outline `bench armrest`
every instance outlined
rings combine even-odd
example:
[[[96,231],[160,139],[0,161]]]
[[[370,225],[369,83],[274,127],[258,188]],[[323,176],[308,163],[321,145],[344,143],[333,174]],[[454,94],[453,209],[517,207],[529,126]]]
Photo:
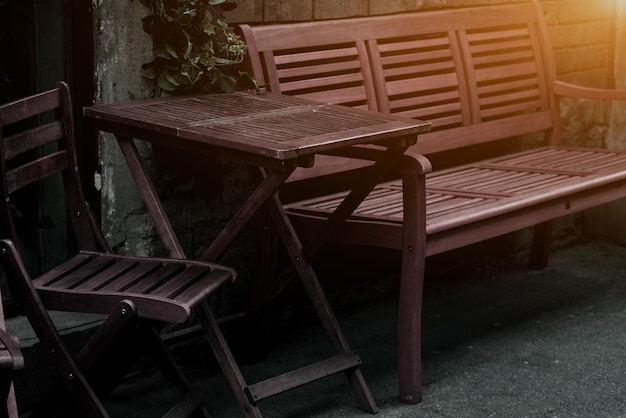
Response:
[[[561,81],[555,81],[553,87],[554,93],[560,96],[575,98],[603,100],[626,100],[626,89],[607,89],[587,87],[577,85]]]
[[[432,165],[430,161],[426,156],[411,151],[407,151],[401,158],[401,163],[395,170],[399,171],[402,173],[406,173],[418,175],[424,175],[432,171]]]

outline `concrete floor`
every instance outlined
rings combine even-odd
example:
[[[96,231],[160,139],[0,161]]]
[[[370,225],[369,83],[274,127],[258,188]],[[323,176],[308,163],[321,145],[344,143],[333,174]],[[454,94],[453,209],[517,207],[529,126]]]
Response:
[[[358,350],[364,363],[362,370],[379,407],[379,417],[626,417],[626,248],[601,241],[591,241],[555,250],[548,268],[538,271],[526,269],[522,260],[514,259],[494,266],[430,276],[425,288],[423,323],[424,401],[412,406],[397,403],[396,360],[395,352],[396,302],[394,295],[384,292],[375,300],[338,309],[337,316],[352,347]],[[263,401],[259,405],[265,417],[364,417],[369,415],[359,410],[343,376],[336,375]],[[301,319],[297,326],[286,326],[281,338],[262,362],[242,364],[243,375],[251,383],[282,370],[305,364],[331,354],[330,347],[315,322]],[[206,405],[213,418],[240,417],[241,413],[205,344],[189,344],[174,350],[191,380],[206,394]],[[116,390],[106,405],[113,417],[158,417],[172,401],[171,392],[158,373],[147,372],[137,376]]]

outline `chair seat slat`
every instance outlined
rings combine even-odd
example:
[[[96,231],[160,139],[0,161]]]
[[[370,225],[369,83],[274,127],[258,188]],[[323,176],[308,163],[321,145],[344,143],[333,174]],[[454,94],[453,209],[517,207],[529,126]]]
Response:
[[[153,271],[131,286],[125,289],[125,292],[134,293],[150,293],[164,283],[185,269],[184,265],[180,263],[169,263],[160,268]]]

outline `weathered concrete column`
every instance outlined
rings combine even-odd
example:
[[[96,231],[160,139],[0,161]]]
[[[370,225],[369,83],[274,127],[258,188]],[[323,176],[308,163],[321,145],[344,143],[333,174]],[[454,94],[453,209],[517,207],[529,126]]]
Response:
[[[95,97],[96,103],[111,103],[149,96],[151,86],[140,74],[141,65],[152,58],[152,39],[142,30],[141,19],[150,12],[139,0],[120,0],[108,1],[94,0],[96,72],[95,77],[96,92]],[[145,237],[154,236],[153,227],[136,190],[114,138],[108,134],[100,134],[100,157],[101,172],[94,180],[101,193],[102,207],[102,224],[107,239],[112,246],[118,247],[121,252],[147,256],[152,250],[150,240]],[[143,147],[142,152],[150,153],[150,147]]]

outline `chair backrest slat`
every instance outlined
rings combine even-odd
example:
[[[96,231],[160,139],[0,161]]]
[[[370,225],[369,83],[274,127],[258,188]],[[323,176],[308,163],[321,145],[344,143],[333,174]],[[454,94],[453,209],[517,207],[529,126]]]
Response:
[[[68,168],[67,152],[56,152],[56,153],[45,156],[26,164],[21,165],[17,168],[7,170],[6,181],[8,191],[10,194],[28,185],[53,175]]]
[[[7,104],[2,106],[2,111],[0,114],[0,125],[5,126],[42,114],[50,110],[61,107],[61,100],[60,89],[58,88]]]
[[[57,141],[65,135],[63,125],[59,120],[55,122],[38,127],[9,136],[4,138],[5,158],[8,160],[12,159],[19,155],[37,148],[54,141]]]

